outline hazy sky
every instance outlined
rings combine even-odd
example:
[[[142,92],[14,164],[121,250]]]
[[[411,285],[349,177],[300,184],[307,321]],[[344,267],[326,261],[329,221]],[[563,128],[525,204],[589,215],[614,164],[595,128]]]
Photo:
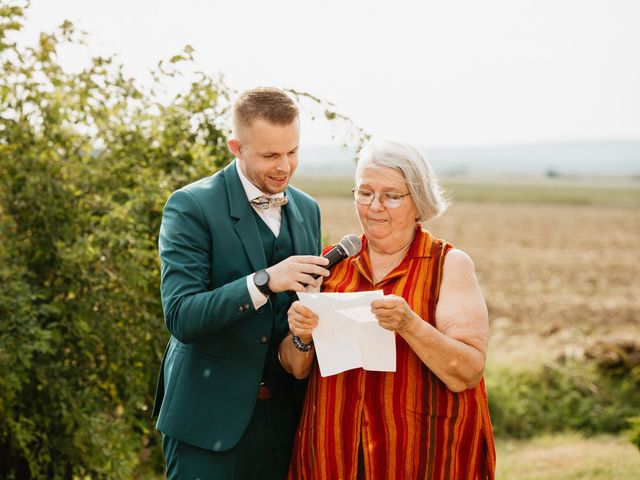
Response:
[[[374,135],[409,141],[425,147],[468,146],[558,140],[605,139],[640,139],[640,0],[486,0],[482,1],[332,0],[317,2],[286,0],[255,1],[243,0],[108,0],[32,0],[25,39],[34,39],[36,32],[49,29],[67,18],[89,33],[91,54],[118,53],[128,72],[139,78],[160,60],[179,52],[186,43],[195,47],[199,68],[211,74],[223,73],[229,86],[239,90],[259,85],[270,85],[307,91],[333,102],[339,110]],[[305,126],[302,137],[308,145],[328,142],[324,128]]]

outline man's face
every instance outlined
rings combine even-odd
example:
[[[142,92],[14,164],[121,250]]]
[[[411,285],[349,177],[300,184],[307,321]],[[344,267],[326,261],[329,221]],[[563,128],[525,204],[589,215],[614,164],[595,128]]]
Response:
[[[272,194],[279,193],[285,190],[298,165],[299,123],[297,119],[287,125],[276,125],[259,118],[252,121],[251,126],[241,126],[237,132],[237,138],[228,140],[229,147],[238,159],[239,166],[246,177],[257,187],[266,194]]]

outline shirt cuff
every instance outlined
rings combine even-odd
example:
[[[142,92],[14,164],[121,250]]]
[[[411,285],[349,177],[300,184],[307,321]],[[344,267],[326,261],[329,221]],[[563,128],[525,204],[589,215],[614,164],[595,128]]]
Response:
[[[254,283],[253,278],[255,273],[246,276],[247,283],[247,287],[254,307],[257,310],[268,302],[268,297],[263,294],[257,287]]]

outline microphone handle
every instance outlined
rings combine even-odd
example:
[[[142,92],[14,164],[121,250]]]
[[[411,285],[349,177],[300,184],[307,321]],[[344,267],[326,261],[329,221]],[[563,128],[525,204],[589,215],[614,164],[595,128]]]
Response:
[[[329,259],[329,263],[324,267],[329,270],[335,266],[338,263],[349,256],[344,248],[339,244],[338,244],[322,257]],[[297,300],[297,296],[295,292],[291,291],[287,291],[293,300]],[[322,275],[316,274],[310,275],[315,279],[319,278]],[[302,283],[305,288],[308,284]]]
[[[338,244],[324,255],[324,258],[328,258],[329,262],[325,267],[328,271],[332,268],[338,263],[344,259],[348,256],[342,246]],[[318,274],[311,275],[315,280],[321,276]]]

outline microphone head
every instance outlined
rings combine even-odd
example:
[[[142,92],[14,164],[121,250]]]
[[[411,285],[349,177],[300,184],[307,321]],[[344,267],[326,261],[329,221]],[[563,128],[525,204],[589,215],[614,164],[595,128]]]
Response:
[[[355,255],[360,251],[362,247],[362,243],[359,237],[353,234],[347,234],[340,240],[339,245],[343,248],[346,253],[348,257]]]

